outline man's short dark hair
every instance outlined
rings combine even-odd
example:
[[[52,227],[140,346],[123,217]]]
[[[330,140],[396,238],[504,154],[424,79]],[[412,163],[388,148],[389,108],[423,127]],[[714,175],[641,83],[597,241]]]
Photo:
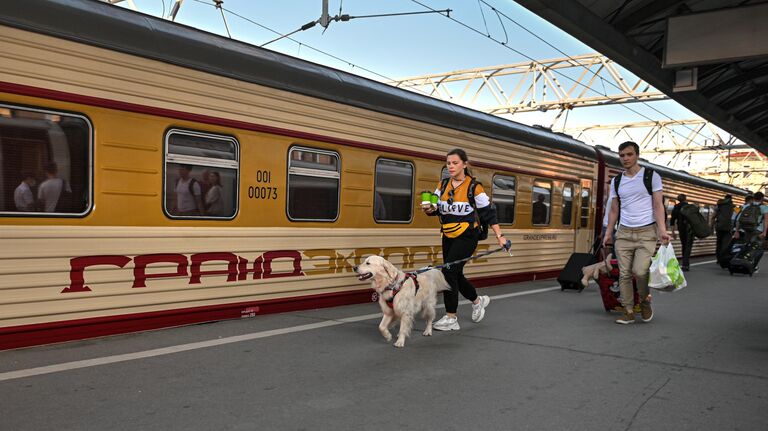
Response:
[[[764,198],[764,194],[761,192],[759,191],[754,194],[754,200],[757,201],[762,201]]]
[[[688,199],[687,198],[685,194],[680,194],[677,196],[677,200],[680,202],[684,202]]]
[[[632,146],[634,149],[637,155],[639,155],[640,154],[639,145],[636,143],[632,141],[626,141],[619,145],[619,152],[623,151],[626,148]]]
[[[45,172],[51,174],[55,174],[58,172],[58,168],[56,163],[54,162],[49,162],[45,167]]]
[[[750,195],[745,196],[745,202],[750,201],[752,201],[754,198],[754,196],[750,194]]]

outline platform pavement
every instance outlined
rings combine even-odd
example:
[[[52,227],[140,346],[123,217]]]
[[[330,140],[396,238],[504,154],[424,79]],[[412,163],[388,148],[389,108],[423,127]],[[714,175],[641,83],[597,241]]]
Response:
[[[555,290],[517,296],[498,297],[554,286],[553,279],[482,289],[494,298],[483,323],[470,323],[468,304],[460,307],[462,330],[422,338],[420,322],[404,349],[397,349],[382,340],[377,331],[377,305],[368,304],[257,317],[19,350],[0,352],[0,428],[6,430],[339,430],[417,429],[429,430],[763,430],[768,422],[768,274],[732,277],[712,263],[698,262],[688,274],[689,288],[673,294],[655,294],[653,323],[624,326],[611,323],[615,315],[604,312],[595,285],[580,293]],[[207,346],[213,340],[224,344],[159,355],[108,363],[122,355],[182,345]],[[53,365],[52,372],[22,378],[15,372]],[[98,358],[106,364],[90,366],[80,361]]]

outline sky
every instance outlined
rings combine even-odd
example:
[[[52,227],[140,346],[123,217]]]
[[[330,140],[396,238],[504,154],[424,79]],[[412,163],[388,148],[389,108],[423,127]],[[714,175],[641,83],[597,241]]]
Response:
[[[286,38],[269,44],[266,48],[380,81],[433,73],[438,73],[480,67],[587,54],[595,51],[511,0],[329,0],[329,14],[334,16],[340,12],[357,18],[344,22],[333,22],[325,29],[319,25],[291,36],[295,41]],[[322,0],[284,0],[280,1],[224,0],[222,4],[231,36],[254,45],[262,45],[280,36],[262,27],[284,34],[298,29],[306,23],[317,20],[321,13]],[[689,119],[698,117],[672,100],[618,106],[596,107],[575,109],[570,112],[565,126],[569,128],[585,125],[672,119]],[[220,11],[213,6],[213,0],[184,0],[175,21],[226,37],[227,33]],[[138,11],[156,16],[168,16],[173,0],[133,0]],[[557,111],[544,113],[517,114],[511,119],[527,124],[552,125]],[[362,18],[366,15],[404,13],[429,11],[428,7],[437,10],[452,9],[450,16],[464,25],[436,13],[398,16]],[[626,135],[597,134],[594,142],[613,147],[628,139]],[[560,77],[564,83],[581,71],[573,70]],[[620,67],[621,74],[630,82],[638,78]],[[638,142],[646,131],[636,131]],[[555,129],[564,125],[562,116]],[[127,8],[128,1],[119,4]],[[684,127],[680,134],[688,134]],[[499,11],[501,15],[496,14],[491,7]]]

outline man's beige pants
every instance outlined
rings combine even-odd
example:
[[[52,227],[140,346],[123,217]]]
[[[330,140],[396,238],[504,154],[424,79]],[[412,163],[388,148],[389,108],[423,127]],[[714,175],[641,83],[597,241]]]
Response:
[[[656,225],[652,224],[647,226],[634,228],[620,225],[617,232],[614,250],[619,266],[620,274],[619,281],[621,305],[628,309],[634,306],[633,280],[635,276],[638,293],[641,301],[646,302],[649,293],[648,286],[649,270],[652,258],[656,248],[657,238]]]

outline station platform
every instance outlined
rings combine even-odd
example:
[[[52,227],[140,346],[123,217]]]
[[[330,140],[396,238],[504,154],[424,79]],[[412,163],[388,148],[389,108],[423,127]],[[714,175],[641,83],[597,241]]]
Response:
[[[265,316],[0,352],[0,412],[3,430],[350,430],[407,429],[434,430],[760,430],[768,421],[768,272],[751,276],[731,276],[709,258],[694,260],[686,289],[675,293],[654,293],[654,321],[624,326],[612,322],[619,315],[605,312],[595,284],[581,292],[561,292],[554,279],[481,289],[492,298],[485,319],[476,325],[469,320],[470,309],[466,302],[459,308],[461,330],[422,337],[423,321],[418,321],[404,349],[398,349],[383,340],[376,329],[381,315],[376,303]]]

